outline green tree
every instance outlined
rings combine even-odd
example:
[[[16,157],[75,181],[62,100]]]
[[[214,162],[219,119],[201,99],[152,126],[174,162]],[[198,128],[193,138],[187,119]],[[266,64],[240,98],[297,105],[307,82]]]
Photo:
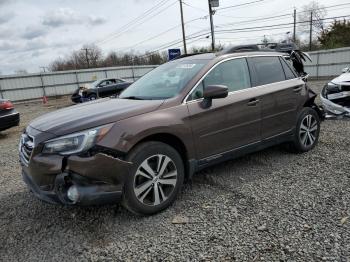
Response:
[[[318,39],[321,44],[323,48],[328,49],[346,47],[350,46],[350,21],[349,21],[343,20],[345,21],[334,21],[329,28],[322,31],[320,37],[319,35]]]

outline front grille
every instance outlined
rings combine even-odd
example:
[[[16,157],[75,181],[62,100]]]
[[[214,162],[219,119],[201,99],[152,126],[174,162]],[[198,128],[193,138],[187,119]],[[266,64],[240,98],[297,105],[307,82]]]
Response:
[[[34,141],[33,137],[30,136],[25,133],[21,136],[19,151],[20,151],[20,155],[22,162],[26,165],[28,165],[29,162],[31,157],[32,152],[34,148]]]
[[[350,91],[350,85],[342,85],[342,87],[341,85],[342,91]]]

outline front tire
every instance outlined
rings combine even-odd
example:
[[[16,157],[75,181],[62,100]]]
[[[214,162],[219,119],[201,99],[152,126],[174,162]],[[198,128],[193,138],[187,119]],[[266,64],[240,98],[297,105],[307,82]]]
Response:
[[[319,136],[320,128],[320,120],[319,116],[315,110],[306,106],[301,112],[298,119],[295,133],[294,137],[294,141],[292,143],[292,149],[297,152],[306,152],[311,150],[317,145]]]
[[[96,100],[97,99],[97,95],[95,94],[90,94],[88,97],[89,100],[92,101]]]
[[[126,160],[133,163],[131,170],[125,182],[123,201],[123,205],[130,211],[139,215],[151,215],[159,212],[170,206],[175,200],[184,180],[184,164],[179,154],[175,149],[168,145],[160,142],[146,142],[139,145],[129,153]]]

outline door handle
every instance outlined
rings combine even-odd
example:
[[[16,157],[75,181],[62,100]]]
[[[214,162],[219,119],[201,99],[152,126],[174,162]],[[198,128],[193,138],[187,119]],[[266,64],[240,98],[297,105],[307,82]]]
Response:
[[[259,99],[253,98],[255,99],[251,99],[247,104],[249,106],[255,106],[261,101]]]
[[[296,87],[292,90],[296,93],[299,93],[302,89],[303,86],[297,86],[299,87]]]

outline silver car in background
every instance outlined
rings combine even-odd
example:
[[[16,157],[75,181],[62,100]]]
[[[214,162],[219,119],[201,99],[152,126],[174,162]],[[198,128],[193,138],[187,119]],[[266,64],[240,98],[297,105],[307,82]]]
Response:
[[[320,97],[324,108],[327,114],[327,117],[350,117],[350,68],[344,68],[341,75],[334,79],[330,83],[326,84],[321,93]]]

